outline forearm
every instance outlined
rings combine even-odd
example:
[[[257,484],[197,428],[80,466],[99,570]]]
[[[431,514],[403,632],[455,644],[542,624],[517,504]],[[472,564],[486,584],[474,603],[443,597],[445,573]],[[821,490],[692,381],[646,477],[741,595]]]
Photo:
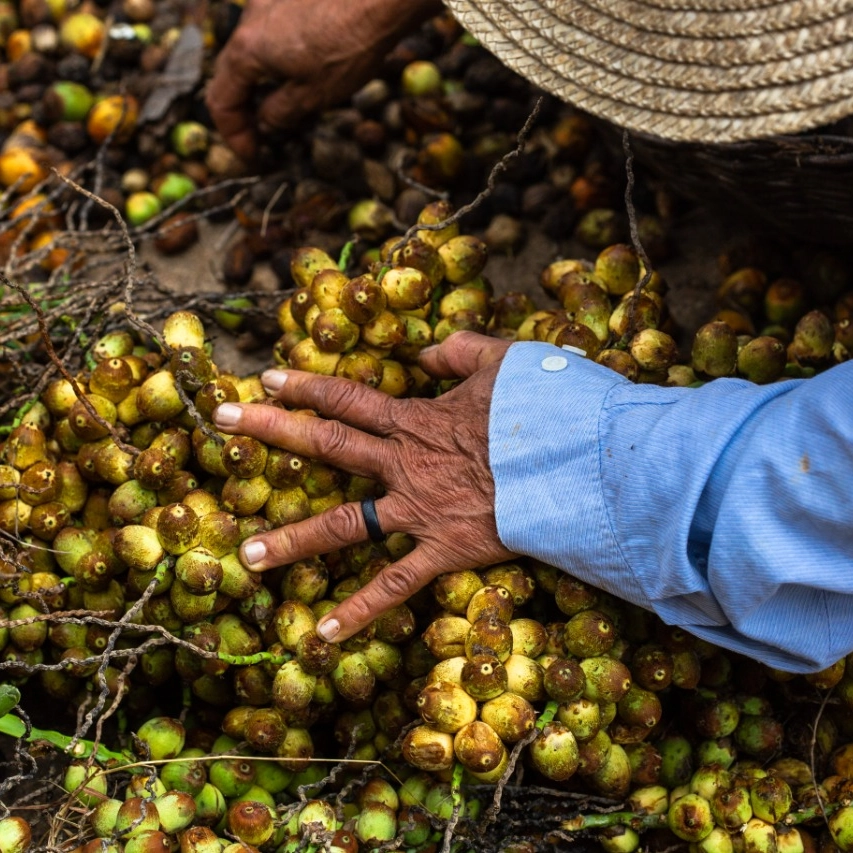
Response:
[[[540,368],[541,359],[560,352],[543,344],[512,347],[495,384],[490,431],[490,459],[496,483],[496,510],[499,533],[506,547],[551,562],[587,581],[657,612],[663,619],[717,643],[789,669],[814,669],[847,652],[853,635],[850,529],[843,516],[853,464],[848,448],[853,440],[853,417],[835,400],[853,372],[853,365],[842,365],[815,379],[760,387],[736,380],[717,381],[695,390],[632,385],[614,374],[566,353],[567,369],[550,373]]]

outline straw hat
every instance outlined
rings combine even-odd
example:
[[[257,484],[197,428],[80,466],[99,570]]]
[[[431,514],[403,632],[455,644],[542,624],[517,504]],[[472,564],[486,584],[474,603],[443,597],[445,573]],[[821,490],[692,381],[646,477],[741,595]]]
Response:
[[[509,67],[547,91],[584,110],[632,130],[680,141],[727,142],[798,132],[853,114],[853,0],[447,0],[447,4],[461,24]]]

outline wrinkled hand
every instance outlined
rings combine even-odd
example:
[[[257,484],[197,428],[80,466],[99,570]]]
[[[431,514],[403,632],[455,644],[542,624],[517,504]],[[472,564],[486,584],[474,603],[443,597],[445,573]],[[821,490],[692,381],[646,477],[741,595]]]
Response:
[[[315,458],[350,472],[381,481],[386,494],[375,502],[382,531],[410,533],[418,543],[413,551],[385,568],[370,582],[331,611],[318,624],[318,632],[327,640],[341,641],[355,634],[384,612],[403,602],[441,573],[488,566],[512,556],[498,538],[495,517],[493,480],[488,461],[488,429],[491,394],[499,364],[509,345],[505,341],[461,331],[421,356],[421,367],[438,378],[468,377],[438,400],[396,399],[349,380],[294,371],[269,371],[262,377],[269,394],[291,407],[315,409],[322,417],[311,417],[269,406],[248,404],[220,406],[214,414],[215,423],[222,432],[245,434],[295,453]],[[328,552],[368,539],[360,503],[346,503],[306,520],[255,536],[243,543],[239,556],[249,569],[259,571]]]
[[[442,8],[437,0],[309,0],[247,0],[240,23],[220,53],[205,97],[212,118],[226,141],[241,158],[251,159],[257,146],[256,130],[292,129],[306,114],[337,104],[370,79],[378,69],[386,53],[405,33]],[[256,114],[251,99],[257,88],[267,83],[278,86],[262,100]]]

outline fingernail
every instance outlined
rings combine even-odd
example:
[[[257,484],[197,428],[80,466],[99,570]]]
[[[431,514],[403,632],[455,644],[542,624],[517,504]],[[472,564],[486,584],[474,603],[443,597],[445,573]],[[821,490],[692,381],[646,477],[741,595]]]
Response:
[[[316,632],[321,638],[327,642],[333,642],[340,630],[340,623],[335,619],[329,619],[316,625]]]
[[[245,560],[250,566],[258,563],[264,559],[267,550],[265,545],[260,541],[252,541],[244,544],[243,549],[243,555]]]
[[[217,425],[225,427],[231,427],[235,426],[240,422],[242,411],[240,406],[228,403],[223,403],[214,411],[214,420]]]
[[[287,380],[288,376],[286,372],[275,370],[268,370],[263,373],[261,378],[263,386],[268,393],[272,394],[278,392],[283,386]]]
[[[428,354],[433,351],[439,348],[439,344],[434,344],[425,347],[420,350],[420,355]]]

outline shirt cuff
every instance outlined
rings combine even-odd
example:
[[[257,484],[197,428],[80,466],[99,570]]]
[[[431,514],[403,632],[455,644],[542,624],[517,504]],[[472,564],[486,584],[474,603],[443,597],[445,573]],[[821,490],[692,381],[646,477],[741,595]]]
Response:
[[[498,535],[505,546],[514,552],[532,556],[563,569],[579,579],[651,609],[647,596],[622,556],[605,507],[601,458],[600,419],[610,393],[630,382],[615,372],[569,351],[545,343],[527,342],[511,345],[503,361],[495,383],[490,414],[489,455],[496,490],[495,503]]]

